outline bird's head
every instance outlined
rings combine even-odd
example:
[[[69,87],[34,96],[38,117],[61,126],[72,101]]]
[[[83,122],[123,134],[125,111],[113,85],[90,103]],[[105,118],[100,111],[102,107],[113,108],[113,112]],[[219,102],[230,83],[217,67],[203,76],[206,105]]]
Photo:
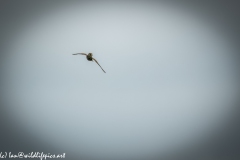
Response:
[[[90,53],[88,54],[91,56],[94,54]]]

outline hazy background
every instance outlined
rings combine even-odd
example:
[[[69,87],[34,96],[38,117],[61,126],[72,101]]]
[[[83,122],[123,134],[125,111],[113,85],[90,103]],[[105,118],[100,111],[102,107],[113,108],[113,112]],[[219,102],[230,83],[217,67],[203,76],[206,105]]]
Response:
[[[212,1],[196,3],[183,1],[68,1],[34,1],[24,0],[20,1],[0,0],[0,51],[1,55],[0,64],[0,104],[0,152],[41,152],[55,154],[66,153],[66,159],[107,159],[116,160],[141,159],[146,160],[157,159],[186,160],[195,159],[234,160],[240,158],[239,97],[239,6],[237,2],[226,2]],[[87,61],[84,56],[72,56],[78,52],[92,52],[94,56],[107,73],[103,73],[97,64]]]

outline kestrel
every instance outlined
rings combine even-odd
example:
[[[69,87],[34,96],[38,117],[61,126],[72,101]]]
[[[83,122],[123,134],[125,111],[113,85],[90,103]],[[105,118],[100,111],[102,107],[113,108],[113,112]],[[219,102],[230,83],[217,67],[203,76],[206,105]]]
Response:
[[[91,53],[87,53],[89,54],[83,53],[76,53],[72,55],[79,55],[77,54],[84,55],[85,55],[88,61],[93,61],[94,60],[100,67],[103,71],[105,73],[106,73],[100,65],[95,58],[91,57],[94,55]]]

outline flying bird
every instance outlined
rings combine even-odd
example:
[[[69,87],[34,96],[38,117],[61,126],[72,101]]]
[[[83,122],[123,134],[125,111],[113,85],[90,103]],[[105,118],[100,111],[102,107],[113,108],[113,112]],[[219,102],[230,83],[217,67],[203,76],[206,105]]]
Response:
[[[87,53],[89,54],[83,53],[76,53],[72,55],[80,55],[78,54],[83,55],[85,55],[88,61],[95,61],[100,67],[103,71],[105,73],[106,73],[100,65],[95,58],[91,57],[94,55],[91,53]]]

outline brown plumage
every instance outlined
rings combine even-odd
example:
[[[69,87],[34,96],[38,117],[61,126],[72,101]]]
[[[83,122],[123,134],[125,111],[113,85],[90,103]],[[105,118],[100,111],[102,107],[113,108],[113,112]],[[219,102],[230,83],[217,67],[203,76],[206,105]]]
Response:
[[[88,61],[95,61],[100,67],[103,71],[105,73],[106,73],[100,65],[95,58],[91,57],[94,55],[91,53],[87,53],[89,54],[83,53],[76,53],[72,55],[80,55],[78,54],[83,55],[85,55]]]

